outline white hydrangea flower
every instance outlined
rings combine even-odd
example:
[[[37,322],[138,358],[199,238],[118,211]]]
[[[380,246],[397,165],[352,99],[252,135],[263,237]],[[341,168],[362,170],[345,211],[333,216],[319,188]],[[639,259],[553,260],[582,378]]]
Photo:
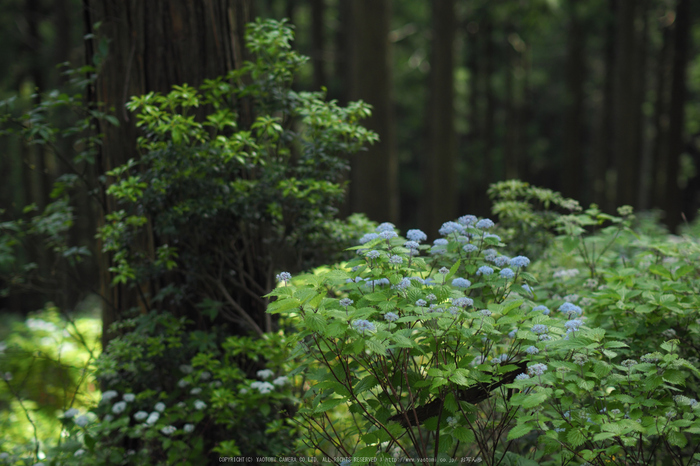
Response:
[[[79,427],[83,427],[87,426],[89,422],[89,418],[85,415],[79,415],[81,416],[77,416],[74,420],[75,424],[79,426]]]
[[[193,372],[193,367],[190,365],[180,365],[179,367],[180,371],[184,373],[185,374],[189,374]]]
[[[164,427],[161,429],[162,434],[169,435],[173,433],[177,430],[176,427],[172,426],[173,425],[169,425]]]
[[[84,449],[79,449],[74,452],[74,456],[77,457],[82,455],[86,452],[85,451]]]
[[[195,427],[193,424],[185,424],[183,427],[184,432],[186,433],[190,433],[194,431]]]
[[[264,369],[264,370],[257,371],[257,376],[262,379],[267,379],[273,375],[274,373],[273,371],[268,369]]]
[[[105,391],[102,395],[102,400],[103,402],[107,402],[112,399],[118,396],[118,393],[114,390],[107,390],[109,391]]]
[[[79,410],[75,408],[71,408],[66,411],[65,410],[64,417],[67,418],[72,418],[77,415],[79,414]]]
[[[138,421],[141,421],[147,418],[149,415],[147,412],[143,411],[139,411],[133,415],[134,419]]]
[[[166,407],[164,403],[160,402],[159,402],[155,404],[154,409],[154,410],[162,413],[165,409]]]
[[[194,405],[195,409],[200,410],[202,410],[206,408],[207,407],[206,403],[200,400],[195,400]]]
[[[125,411],[126,407],[127,406],[126,401],[119,401],[113,405],[112,410],[113,413],[118,415]]]
[[[123,400],[127,402],[131,402],[135,400],[135,394],[131,393],[129,393],[123,395]]]
[[[197,395],[201,393],[202,389],[198,387],[190,390],[190,394],[195,395]]]
[[[273,385],[280,386],[282,386],[288,383],[288,377],[286,376],[281,376],[279,377],[278,377],[272,381]]]
[[[268,382],[254,382],[251,384],[251,388],[257,389],[261,394],[265,394],[269,393],[274,389],[274,385],[273,385]]]
[[[158,420],[160,416],[160,413],[156,411],[152,412],[152,414],[151,412],[146,421],[146,424],[151,425],[155,424]]]

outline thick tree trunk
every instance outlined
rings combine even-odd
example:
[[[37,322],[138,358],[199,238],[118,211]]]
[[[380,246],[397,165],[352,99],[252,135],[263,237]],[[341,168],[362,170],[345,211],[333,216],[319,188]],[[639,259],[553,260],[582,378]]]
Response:
[[[350,5],[352,26],[349,30],[350,36],[350,81],[349,100],[364,100],[373,106],[372,115],[365,123],[366,127],[378,133],[380,141],[354,157],[352,164],[350,194],[350,209],[354,212],[364,212],[371,220],[397,222],[399,209],[398,174],[398,157],[396,143],[395,119],[392,102],[392,87],[389,33],[390,23],[390,0],[354,0]]]
[[[93,24],[101,22],[95,41],[105,38],[109,40],[109,52],[102,60],[99,76],[94,88],[94,99],[116,109],[120,127],[106,125],[99,130],[104,134],[104,142],[96,164],[97,174],[102,174],[139,156],[136,147],[136,130],[133,117],[128,114],[125,106],[131,96],[144,94],[151,91],[168,92],[172,85],[186,83],[196,87],[205,79],[217,77],[238,66],[243,60],[243,37],[245,24],[252,18],[250,0],[227,1],[223,0],[85,0],[85,25],[89,33]],[[121,313],[133,307],[149,309],[149,297],[153,296],[154,283],[138,288],[121,285],[111,286],[111,257],[104,255],[101,262],[101,289],[109,304],[103,310],[103,345],[113,336],[108,331],[110,324],[118,320]],[[152,252],[158,243],[151,230],[141,238],[141,249]],[[104,196],[105,216],[117,208],[113,199]],[[88,59],[92,62],[96,49],[92,41],[88,41]]]
[[[424,163],[426,208],[424,212],[424,227],[429,235],[435,235],[443,222],[457,218],[457,179],[456,136],[454,126],[454,50],[453,46],[455,33],[455,0],[444,0],[433,3],[433,27],[429,101],[427,113],[428,121],[428,149],[425,153]]]

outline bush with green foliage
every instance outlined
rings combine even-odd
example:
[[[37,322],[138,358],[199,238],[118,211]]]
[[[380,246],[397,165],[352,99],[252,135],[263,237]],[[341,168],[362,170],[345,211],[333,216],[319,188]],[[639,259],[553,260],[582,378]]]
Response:
[[[264,316],[266,301],[260,297],[272,287],[275,268],[305,269],[325,262],[339,250],[334,218],[344,195],[343,177],[350,166],[345,156],[361,150],[364,144],[377,141],[377,135],[359,125],[358,121],[370,115],[369,106],[357,101],[345,107],[326,101],[323,92],[297,92],[290,89],[295,72],[308,60],[291,50],[292,30],[283,22],[258,20],[247,27],[246,46],[254,58],[225,76],[206,81],[200,87],[176,86],[166,95],[155,93],[133,98],[127,107],[136,113],[137,125],[143,130],[139,142],[141,157],[108,173],[118,180],[107,190],[124,208],[110,214],[100,233],[106,250],[114,254],[114,282],[135,283],[158,278],[173,270],[180,275],[177,286],[169,288],[166,302],[198,304],[205,298],[222,303],[215,312],[241,330],[262,332],[274,330]],[[150,252],[139,246],[140,233],[152,227],[157,243]]]
[[[368,242],[355,248],[359,257],[331,270],[290,279],[268,296],[276,297],[269,310],[293,318],[300,330],[295,355],[303,360],[296,370],[316,381],[306,395],[301,413],[310,427],[305,440],[329,458],[348,457],[356,464],[366,464],[365,457],[392,464],[398,458],[478,457],[487,464],[649,464],[698,458],[700,423],[696,391],[699,372],[675,333],[659,332],[649,341],[649,329],[661,320],[688,324],[698,303],[692,292],[697,285],[697,267],[650,267],[651,283],[644,283],[645,268],[623,269],[617,262],[602,270],[623,234],[629,234],[630,209],[621,209],[622,218],[604,215],[594,207],[583,213],[553,219],[565,235],[551,247],[560,253],[580,252],[566,259],[590,271],[589,281],[605,278],[607,287],[586,288],[569,268],[565,274],[555,260],[530,266],[541,279],[523,270],[530,262],[521,256],[512,259],[496,251],[506,246],[488,230],[492,222],[467,216],[444,225],[440,232],[444,237],[431,246],[417,244],[426,236],[414,230],[401,239],[391,224],[382,224]],[[590,237],[584,228],[608,222],[613,225]],[[646,290],[619,292],[637,282]],[[654,323],[645,320],[652,313],[660,314]]]
[[[47,305],[45,309],[32,315],[23,322],[13,315],[3,315],[0,330],[0,446],[0,464],[34,464],[39,454],[51,454],[55,451],[77,445],[76,441],[67,440],[70,429],[63,428],[60,414],[69,410],[85,410],[92,406],[98,397],[94,373],[94,358],[99,350],[99,320],[85,317],[69,319],[61,315],[53,305]]]

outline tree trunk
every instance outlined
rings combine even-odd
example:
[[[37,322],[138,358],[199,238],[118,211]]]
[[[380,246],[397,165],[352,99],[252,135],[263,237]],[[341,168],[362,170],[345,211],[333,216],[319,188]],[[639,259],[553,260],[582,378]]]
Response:
[[[616,194],[615,205],[634,205],[637,198],[637,189],[639,176],[638,129],[637,121],[640,117],[639,109],[636,104],[636,92],[639,78],[636,72],[636,65],[637,50],[635,29],[636,7],[636,0],[618,0],[617,14],[616,58],[614,104],[614,152],[616,172]]]
[[[615,71],[614,67],[615,61],[616,13],[616,0],[609,0],[609,7],[608,14],[605,20],[606,24],[605,41],[605,71],[603,87],[603,99],[600,116],[600,125],[598,129],[598,145],[592,156],[593,201],[600,206],[607,210],[614,209],[614,203],[609,195],[608,174],[613,158],[613,115]]]
[[[327,81],[324,66],[325,68],[324,27],[324,17],[325,9],[324,0],[311,0],[311,14],[312,18],[311,25],[311,39],[312,49],[311,56],[313,68],[313,90],[320,90],[322,86],[327,86]]]
[[[350,36],[350,79],[349,100],[362,100],[373,106],[372,115],[365,123],[366,127],[378,133],[380,141],[354,157],[352,162],[350,196],[350,207],[352,212],[364,212],[371,220],[397,222],[399,209],[398,174],[398,155],[396,145],[395,119],[392,102],[392,87],[389,33],[390,23],[390,0],[356,0],[350,3],[352,25],[349,30]]]
[[[672,55],[673,35],[672,23],[667,18],[674,12],[669,12],[662,18],[663,38],[662,46],[658,54],[656,66],[657,71],[656,82],[656,99],[653,125],[655,129],[654,140],[650,163],[652,167],[651,180],[651,197],[650,206],[656,208],[661,208],[664,202],[665,162],[668,156],[669,107],[670,99],[670,82],[673,71]]]
[[[681,194],[678,182],[679,166],[680,157],[684,149],[685,125],[686,72],[689,55],[690,9],[690,0],[678,0],[676,11],[676,17],[673,62],[673,72],[671,84],[671,96],[669,110],[669,152],[666,165],[665,200],[666,223],[673,233],[681,222]]]
[[[425,153],[424,161],[426,208],[424,214],[424,227],[429,235],[435,235],[443,222],[456,219],[457,213],[457,179],[456,136],[454,126],[454,80],[453,71],[454,67],[455,5],[454,0],[445,0],[433,3],[433,24],[429,98],[427,110],[428,124],[428,149]]]
[[[120,127],[105,125],[99,129],[105,136],[96,165],[98,176],[139,156],[136,147],[136,130],[133,117],[128,114],[125,105],[131,96],[144,94],[151,91],[168,92],[172,85],[186,83],[193,86],[199,86],[205,78],[214,78],[240,65],[243,59],[243,37],[245,24],[251,19],[251,2],[247,0],[228,1],[222,0],[84,0],[86,33],[92,32],[92,25],[101,21],[96,40],[109,39],[109,52],[102,60],[100,72],[94,88],[94,99],[116,109]],[[103,310],[103,342],[105,346],[112,336],[108,330],[124,311],[135,307],[149,309],[149,298],[153,296],[155,284],[147,283],[143,287],[111,286],[111,257],[104,255],[101,260],[101,291],[109,303]],[[148,253],[159,245],[151,230],[141,238],[141,248]],[[105,216],[118,208],[113,199],[104,196]],[[86,41],[88,60],[92,62],[98,42]]]
[[[569,19],[566,70],[566,77],[567,97],[565,101],[567,108],[564,130],[564,156],[562,192],[565,196],[581,200],[584,177],[583,131],[584,125],[584,86],[586,69],[584,43],[585,45],[584,30],[576,1],[569,1]]]

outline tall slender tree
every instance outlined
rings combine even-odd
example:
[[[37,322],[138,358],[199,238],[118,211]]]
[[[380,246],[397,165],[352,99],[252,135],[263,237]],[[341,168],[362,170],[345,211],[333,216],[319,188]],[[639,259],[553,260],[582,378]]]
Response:
[[[378,133],[381,141],[353,158],[352,164],[350,194],[350,211],[363,212],[372,220],[398,222],[399,204],[398,179],[398,156],[396,146],[395,119],[392,102],[392,78],[389,34],[391,13],[391,0],[355,0],[349,4],[350,24],[348,31],[350,59],[350,72],[349,100],[364,100],[373,106],[372,117],[365,121],[364,126]]]
[[[685,144],[685,101],[687,92],[686,75],[690,49],[689,36],[690,36],[691,16],[690,0],[678,0],[676,11],[676,16],[673,58],[673,71],[671,83],[671,96],[669,108],[669,132],[668,136],[669,150],[666,166],[665,194],[664,207],[667,216],[666,223],[673,232],[681,222],[681,194],[678,179],[680,160]]]
[[[423,225],[426,230],[432,233],[436,232],[444,221],[455,218],[457,214],[456,137],[454,126],[454,51],[453,45],[455,36],[455,0],[444,0],[433,3],[432,51],[430,60],[429,99],[427,114],[427,125],[428,132],[427,149],[424,154],[425,200],[423,216],[424,220]]]

